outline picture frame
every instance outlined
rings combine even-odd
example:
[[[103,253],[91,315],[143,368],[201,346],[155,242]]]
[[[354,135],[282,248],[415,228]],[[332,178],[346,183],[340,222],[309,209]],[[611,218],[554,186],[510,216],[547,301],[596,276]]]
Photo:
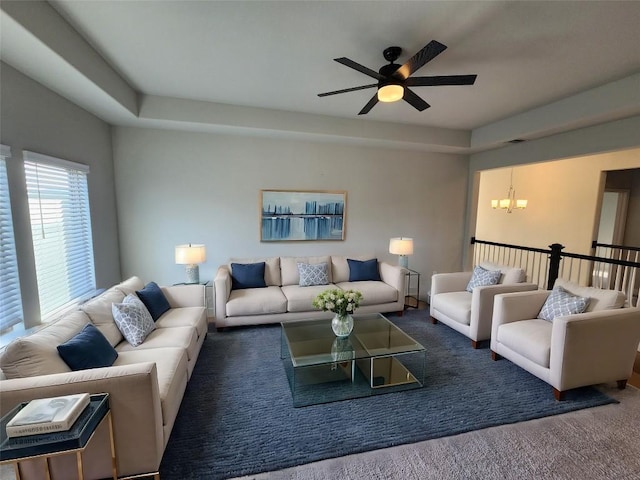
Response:
[[[319,190],[279,190],[265,189],[260,191],[260,242],[297,241],[341,241],[345,240],[346,201],[347,191]]]

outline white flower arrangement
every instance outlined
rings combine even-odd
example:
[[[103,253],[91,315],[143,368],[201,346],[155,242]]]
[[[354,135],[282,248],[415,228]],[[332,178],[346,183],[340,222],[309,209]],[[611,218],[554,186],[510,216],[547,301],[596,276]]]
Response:
[[[312,305],[317,308],[323,311],[330,311],[336,313],[338,316],[343,317],[348,314],[353,314],[363,298],[361,292],[352,290],[330,289],[321,293],[313,300]]]

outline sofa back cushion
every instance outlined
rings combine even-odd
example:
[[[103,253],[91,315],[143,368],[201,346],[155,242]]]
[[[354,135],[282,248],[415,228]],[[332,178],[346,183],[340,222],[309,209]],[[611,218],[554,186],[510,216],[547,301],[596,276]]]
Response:
[[[480,266],[485,269],[494,271],[499,269],[501,271],[501,275],[498,281],[499,284],[510,284],[521,283],[526,280],[526,272],[522,268],[506,266],[489,262],[481,262]]]
[[[317,265],[315,264],[326,263],[327,267],[328,282],[332,284],[331,263],[331,258],[328,256],[312,256],[308,257],[280,257],[281,279],[283,286],[288,285],[299,285],[300,278],[299,275],[299,271],[297,265],[299,263]]]
[[[57,350],[57,346],[69,340],[81,331],[90,321],[89,317],[82,311],[76,310],[49,324],[32,334],[21,337],[8,344],[0,359],[0,366],[7,379],[19,378],[68,372],[72,371],[59,355]]]
[[[331,256],[332,283],[349,282],[350,271],[347,259],[351,259],[363,261],[375,258],[375,255],[372,254],[368,255],[360,255],[338,256]]]
[[[231,258],[228,265],[230,271],[232,272],[231,263],[250,264],[264,262],[265,264],[265,277],[264,279],[267,286],[281,286],[280,257],[270,257],[266,258]]]
[[[125,296],[134,293],[135,291],[143,289],[144,283],[139,277],[133,276],[117,285],[114,287],[116,288],[124,293]]]
[[[571,294],[577,296],[591,298],[584,312],[598,311],[602,310],[622,308],[626,300],[626,296],[623,292],[614,290],[608,290],[591,287],[586,287],[580,286],[568,281],[558,278],[555,282],[554,287],[559,286]]]
[[[122,303],[125,295],[121,290],[114,286],[100,295],[88,301],[80,306],[80,309],[88,315],[91,321],[101,332],[107,339],[112,346],[115,346],[123,340],[123,337],[115,322],[112,312],[112,303]]]

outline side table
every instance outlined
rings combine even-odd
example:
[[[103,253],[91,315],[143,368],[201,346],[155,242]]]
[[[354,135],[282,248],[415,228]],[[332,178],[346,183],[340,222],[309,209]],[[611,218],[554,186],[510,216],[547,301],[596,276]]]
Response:
[[[419,308],[420,282],[420,278],[421,274],[414,270],[405,267],[405,275],[406,285],[404,305],[405,309],[409,307],[412,308]],[[414,279],[416,284],[415,294],[412,294],[412,285]]]
[[[112,465],[112,476],[114,480],[118,479],[112,419],[109,404],[109,393],[91,395],[89,404],[73,425],[70,430],[43,434],[9,438],[6,434],[6,425],[28,402],[20,404],[0,419],[0,464],[13,463],[16,480],[21,480],[20,462],[40,458],[44,460],[44,465],[46,478],[50,479],[50,472],[49,459],[56,456],[76,453],[77,472],[80,480],[84,479],[84,474],[82,454],[92,439],[95,432],[103,422],[108,422]]]
[[[206,281],[202,281],[197,284],[205,286],[205,299],[206,313],[208,320],[214,317],[213,292],[213,282],[210,280]],[[182,285],[194,285],[186,282],[179,283],[174,283],[173,286]]]

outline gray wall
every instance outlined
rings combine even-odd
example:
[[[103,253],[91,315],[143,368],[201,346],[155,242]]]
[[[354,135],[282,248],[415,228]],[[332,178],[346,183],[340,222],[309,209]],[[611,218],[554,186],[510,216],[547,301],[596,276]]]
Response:
[[[12,156],[7,165],[25,318],[38,318],[37,287],[30,232],[29,215],[22,162],[22,149],[89,165],[88,182],[93,234],[96,279],[97,287],[107,287],[121,280],[120,266],[110,126],[101,120],[30,79],[3,62],[0,66],[1,128],[1,143],[11,147]]]
[[[455,271],[461,268],[462,237],[467,178],[467,156],[424,153],[255,137],[119,127],[114,129],[114,152],[123,275],[137,274],[146,281],[154,280],[164,284],[185,281],[184,266],[174,264],[174,246],[183,243],[205,243],[208,261],[200,266],[201,279],[213,279],[218,266],[232,257],[368,253],[397,264],[397,257],[388,254],[388,239],[397,236],[414,237],[415,251],[408,264],[423,274],[422,296],[426,295],[431,271]],[[261,243],[259,237],[259,194],[261,189],[347,190],[346,241]]]

